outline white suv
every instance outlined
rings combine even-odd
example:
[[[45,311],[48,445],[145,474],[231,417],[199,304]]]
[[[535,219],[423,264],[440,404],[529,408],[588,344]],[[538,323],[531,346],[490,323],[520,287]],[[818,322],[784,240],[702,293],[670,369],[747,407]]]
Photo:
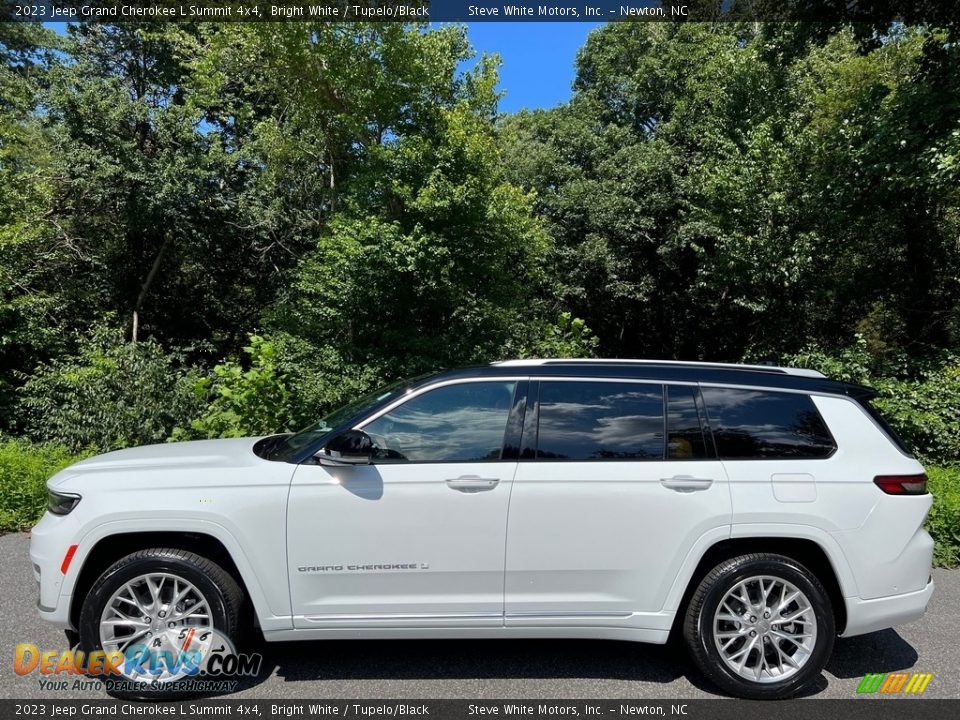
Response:
[[[600,638],[665,643],[672,632],[681,635],[698,667],[725,692],[752,699],[790,697],[819,675],[836,637],[867,633],[921,617],[931,597],[932,540],[922,527],[931,503],[923,469],[870,407],[870,389],[830,380],[815,372],[772,367],[643,361],[536,360],[461,369],[396,384],[339,410],[298,434],[156,445],[108,453],[71,466],[49,480],[49,511],[32,531],[31,555],[40,586],[39,610],[43,618],[78,632],[81,649],[129,652],[142,646],[178,651],[186,632],[235,637],[245,603],[266,641],[341,638]],[[178,673],[168,672],[151,687],[172,692]]]

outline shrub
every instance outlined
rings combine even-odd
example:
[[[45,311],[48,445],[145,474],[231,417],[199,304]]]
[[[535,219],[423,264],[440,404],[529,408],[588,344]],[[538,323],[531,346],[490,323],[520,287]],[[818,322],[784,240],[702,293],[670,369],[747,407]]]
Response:
[[[27,528],[34,524],[44,512],[46,505],[46,481],[59,470],[87,456],[90,452],[75,454],[63,445],[51,444],[34,444],[21,439],[0,439],[0,532],[13,531]]]
[[[175,353],[166,353],[158,343],[151,339],[135,343],[125,341],[120,331],[97,329],[82,341],[79,354],[41,365],[20,389],[20,426],[34,441],[60,443],[75,451],[92,446],[102,451],[165,441],[175,426],[199,414],[203,402],[191,392],[193,382],[189,372],[181,370],[181,357]]]
[[[316,345],[305,339],[281,332],[273,336],[278,352],[278,361],[290,392],[290,426],[294,428],[303,427],[314,422],[319,418],[393,380],[423,372],[423,367],[405,367],[402,363],[373,362],[359,363],[347,359],[338,347],[332,344]]]
[[[516,326],[515,337],[504,344],[500,354],[500,358],[549,358],[553,357],[570,358],[594,357],[600,340],[595,336],[583,320],[575,317],[570,312],[561,312],[553,322],[544,317],[534,321],[518,322]]]
[[[952,467],[927,467],[930,490],[934,496],[934,504],[930,512],[927,525],[928,530],[935,541],[934,563],[942,567],[960,567],[960,467]]]
[[[865,338],[858,336],[854,344],[835,353],[827,353],[815,349],[785,358],[787,364],[815,369],[834,379],[867,384],[879,392],[873,403],[908,446],[923,461],[938,464],[951,464],[960,460],[960,358],[950,355],[931,361],[908,361],[903,358],[879,358],[869,355]]]
[[[186,426],[178,427],[170,439],[177,440],[196,438],[238,437],[266,434],[286,430],[289,423],[289,392],[284,375],[277,363],[277,350],[274,343],[257,335],[250,335],[250,345],[243,349],[249,357],[249,365],[245,370],[239,362],[231,360],[214,367],[212,374],[198,379],[193,384],[194,397],[207,407],[202,414]]]
[[[941,367],[922,370],[915,380],[877,379],[870,382],[880,393],[873,403],[897,431],[911,449],[924,461],[936,463],[953,463],[960,459],[960,363],[955,359]]]

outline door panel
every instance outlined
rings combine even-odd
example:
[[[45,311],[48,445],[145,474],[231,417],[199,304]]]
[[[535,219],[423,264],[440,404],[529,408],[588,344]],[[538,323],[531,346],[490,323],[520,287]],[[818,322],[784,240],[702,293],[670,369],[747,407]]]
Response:
[[[730,527],[731,502],[723,467],[719,461],[521,463],[517,472],[509,514],[505,608],[508,625],[524,624],[524,618],[510,615],[603,614],[619,615],[659,611],[687,553],[700,536],[716,527]],[[668,488],[660,480],[683,476],[714,481],[703,489],[684,491]]]
[[[399,625],[418,622],[413,616],[463,615],[462,624],[502,623],[504,546],[507,505],[516,462],[356,466],[340,468],[301,465],[294,478],[289,505],[289,544],[290,582],[296,626],[317,628],[317,621],[341,622],[376,618]],[[493,487],[475,492],[452,487],[446,481],[479,474],[483,480],[498,480]]]
[[[730,532],[731,504],[726,474],[701,431],[696,387],[672,384],[665,398],[662,385],[653,383],[560,381],[541,379],[536,410],[538,434],[534,459],[520,463],[514,482],[507,533],[505,597],[506,624],[521,625],[540,622],[569,623],[616,624],[631,613],[654,613],[660,610],[682,564],[697,539],[709,532]]]
[[[372,465],[336,467],[305,464],[294,474],[288,506],[288,555],[291,598],[295,627],[442,625],[502,625],[504,568],[507,507],[517,462],[503,459],[503,446],[525,405],[525,382],[507,381],[465,381],[426,388],[401,399],[357,426],[372,437],[375,447]]]

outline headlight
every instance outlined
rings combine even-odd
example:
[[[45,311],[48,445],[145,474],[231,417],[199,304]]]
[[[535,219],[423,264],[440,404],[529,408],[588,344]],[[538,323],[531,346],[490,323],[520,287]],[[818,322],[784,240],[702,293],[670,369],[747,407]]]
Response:
[[[48,489],[48,500],[47,507],[50,512],[57,515],[65,515],[71,512],[77,505],[81,499],[80,495],[65,493],[59,493],[52,490]]]

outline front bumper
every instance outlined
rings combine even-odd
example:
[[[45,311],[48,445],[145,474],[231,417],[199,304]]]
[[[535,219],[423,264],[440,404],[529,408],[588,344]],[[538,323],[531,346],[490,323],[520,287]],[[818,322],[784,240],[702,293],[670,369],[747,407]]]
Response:
[[[913,592],[865,600],[858,597],[845,598],[847,621],[842,637],[856,636],[888,628],[915,620],[923,616],[933,593],[935,585],[931,578],[923,589]]]
[[[47,512],[31,532],[30,555],[35,577],[39,586],[38,610],[42,619],[64,628],[70,627],[70,619],[71,593],[63,591],[67,588],[71,591],[79,564],[76,557],[65,575],[61,569],[67,549],[75,542],[76,525],[70,516],[55,516]]]

